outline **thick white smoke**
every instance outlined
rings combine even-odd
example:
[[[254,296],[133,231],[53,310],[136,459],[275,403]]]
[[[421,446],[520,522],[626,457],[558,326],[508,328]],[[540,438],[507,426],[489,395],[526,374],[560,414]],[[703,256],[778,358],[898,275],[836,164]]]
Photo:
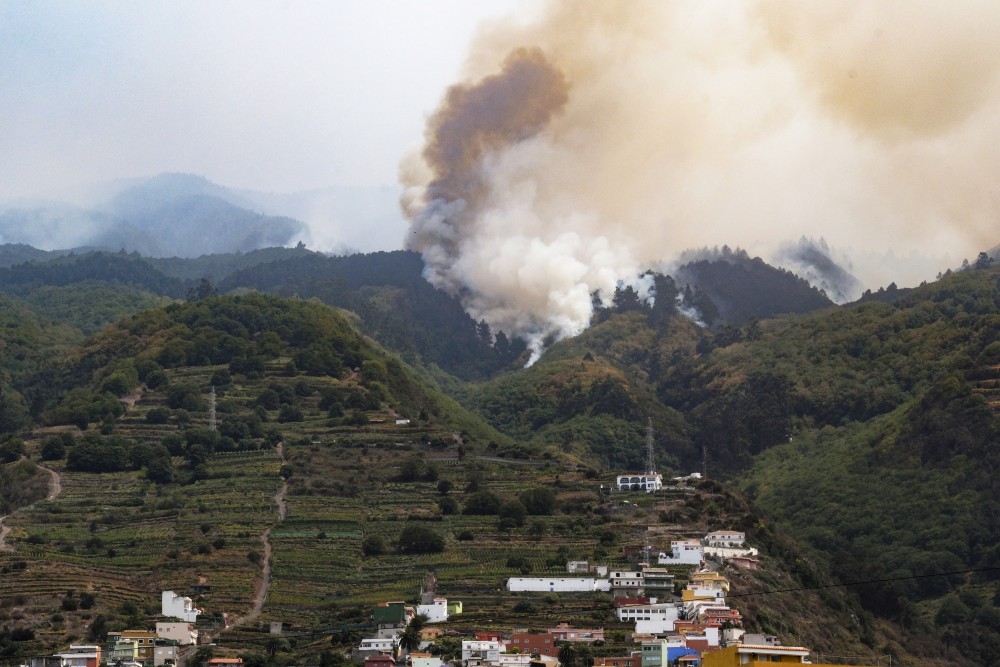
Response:
[[[589,324],[594,290],[608,297],[619,281],[633,283],[642,270],[688,247],[727,244],[765,255],[782,241],[821,236],[837,248],[904,255],[918,249],[959,258],[993,246],[1000,235],[996,183],[1000,181],[1000,89],[998,85],[1000,5],[988,2],[955,3],[884,0],[877,3],[813,1],[680,2],[627,0],[586,3],[552,1],[535,23],[491,27],[474,45],[465,82],[451,88],[428,126],[424,151],[403,161],[404,208],[412,223],[407,246],[423,253],[432,282],[460,296],[471,313],[499,329],[538,340],[577,333]],[[853,272],[868,286],[876,274],[856,257]]]

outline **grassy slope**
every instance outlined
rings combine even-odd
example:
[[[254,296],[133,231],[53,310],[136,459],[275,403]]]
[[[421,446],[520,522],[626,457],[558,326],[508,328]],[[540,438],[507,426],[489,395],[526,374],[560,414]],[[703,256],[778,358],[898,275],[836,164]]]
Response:
[[[286,355],[268,361],[262,378],[236,376],[219,391],[220,420],[249,411],[265,386],[301,386],[296,404],[302,411],[301,421],[277,423],[278,409],[268,410],[268,424],[281,429],[287,463],[283,468],[275,449],[213,454],[209,459],[205,478],[191,484],[153,485],[139,471],[97,474],[63,471],[63,494],[12,518],[14,553],[0,555],[0,567],[18,575],[0,577],[0,593],[12,625],[30,623],[38,639],[27,652],[84,639],[98,614],[109,618],[109,627],[143,624],[157,612],[158,591],[167,587],[186,594],[198,582],[214,587],[197,601],[209,614],[247,612],[260,570],[246,555],[261,549],[260,532],[272,525],[274,579],[262,617],[252,626],[221,635],[221,644],[236,650],[263,649],[268,620],[290,623],[298,652],[313,655],[331,647],[327,632],[344,624],[364,622],[370,604],[385,599],[413,599],[428,568],[437,571],[440,593],[464,602],[467,610],[451,626],[463,630],[542,625],[557,621],[609,624],[610,602],[606,596],[511,595],[502,591],[504,579],[520,571],[506,566],[509,557],[522,557],[534,573],[561,573],[565,559],[596,558],[622,566],[621,546],[642,544],[648,526],[654,526],[653,547],[666,548],[671,537],[692,536],[727,526],[760,524],[731,493],[711,485],[698,492],[676,491],[657,498],[603,499],[597,490],[612,477],[587,478],[571,460],[556,456],[539,466],[494,457],[491,432],[453,406],[437,402],[411,378],[389,383],[394,401],[366,414],[383,422],[350,426],[328,418],[318,401],[324,386],[352,390],[365,379],[350,373],[337,377],[288,376]],[[206,303],[178,305],[135,318],[90,340],[74,357],[94,386],[126,359],[163,350],[175,337],[192,338],[180,323],[241,301],[221,298]],[[501,531],[494,517],[441,515],[435,482],[394,482],[405,461],[416,455],[435,465],[439,476],[455,483],[451,494],[461,507],[466,481],[477,475],[483,487],[508,498],[537,485],[556,489],[562,509],[556,515],[531,518],[524,527]],[[782,630],[786,639],[855,653],[865,650],[850,633],[830,633],[830,627],[850,627],[848,600],[839,602],[841,611],[828,616],[815,597],[803,596],[799,601],[782,603],[781,614],[812,619],[808,626],[785,622],[746,603],[751,629]],[[446,537],[444,554],[363,556],[359,547],[365,535],[384,535],[391,549],[402,528],[411,522],[430,527]],[[773,585],[786,588],[802,581],[791,565],[798,553],[769,530],[760,529],[766,567],[761,575],[735,577],[746,590]],[[162,425],[147,424],[146,413],[164,406],[166,389],[142,391],[133,409],[115,422],[114,432],[152,444],[181,428],[175,418]],[[171,384],[189,382],[204,388],[222,365],[181,365],[166,370]],[[440,416],[402,428],[392,423],[394,413],[411,409],[405,397],[416,397]],[[61,611],[67,591],[95,593],[94,610]],[[280,472],[289,479],[288,517],[279,523],[273,498],[281,483]],[[290,309],[321,325],[332,311],[317,305],[292,302]],[[208,414],[195,410],[188,428],[207,425]],[[467,423],[463,453],[451,434]],[[266,299],[253,312],[283,307],[284,301]],[[515,604],[528,600],[535,611],[513,612]],[[331,320],[327,325],[341,332],[342,322]],[[614,644],[604,650],[610,654],[625,648]]]

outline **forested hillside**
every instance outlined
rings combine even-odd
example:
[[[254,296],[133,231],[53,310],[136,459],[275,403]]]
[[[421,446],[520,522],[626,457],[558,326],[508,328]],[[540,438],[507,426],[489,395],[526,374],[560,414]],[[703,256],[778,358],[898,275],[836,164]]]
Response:
[[[386,484],[399,467],[418,477],[435,467],[388,452],[397,445],[426,447],[423,455],[458,460],[467,455],[557,468],[539,483],[576,475],[570,503],[595,508],[586,480],[644,466],[647,425],[652,427],[657,466],[667,475],[698,470],[741,486],[758,516],[809,546],[818,569],[843,582],[875,582],[848,590],[894,634],[952,646],[952,663],[987,664],[1000,652],[1000,599],[994,569],[1000,566],[996,445],[1000,399],[1000,269],[985,267],[945,275],[937,282],[906,290],[887,289],[848,306],[831,306],[791,276],[746,259],[691,269],[729,279],[696,283],[652,273],[657,299],[644,302],[633,289],[622,286],[581,335],[555,343],[528,369],[523,344],[470,319],[457,301],[421,280],[422,261],[412,252],[329,258],[301,247],[185,260],[147,260],[132,254],[84,253],[0,268],[4,305],[0,418],[6,451],[16,453],[31,424],[78,434],[64,444],[64,465],[76,474],[102,475],[95,467],[109,461],[140,500],[157,485],[190,485],[226,472],[219,455],[259,451],[247,479],[279,461],[271,447],[282,438],[298,438],[297,488],[304,493],[360,494],[351,475],[324,480],[307,471],[311,465],[334,466],[336,457],[311,448],[310,441],[378,442],[382,449],[358,453],[361,467],[393,462],[372,479]],[[42,475],[25,467],[5,467],[3,501],[13,508],[40,496]],[[207,390],[214,385],[219,396],[219,436],[207,435]],[[396,539],[387,521],[396,511],[377,504],[368,519],[377,533]],[[810,299],[795,305],[803,314],[762,317],[791,292]],[[728,280],[740,283],[742,310],[734,310],[720,294]],[[109,536],[103,548],[140,558],[140,547]],[[420,492],[414,516],[448,516]],[[45,534],[47,559],[68,546],[66,538]],[[43,437],[28,437],[25,453],[39,459]],[[450,398],[423,381],[431,375],[452,393]],[[229,543],[249,548],[252,538],[228,536]],[[400,440],[394,421],[414,424]],[[33,534],[25,523],[13,537],[24,541]],[[497,489],[508,489],[506,473],[496,472]]]
[[[652,310],[638,305],[605,313],[603,321],[575,339],[554,345],[532,369],[477,386],[467,394],[467,403],[511,435],[621,467],[641,465],[642,427],[649,418],[657,429],[658,461],[684,473],[704,464],[710,476],[740,480],[752,498],[794,535],[808,542],[842,582],[887,580],[855,589],[866,607],[918,634],[931,634],[953,643],[974,663],[991,664],[1000,642],[1000,589],[995,586],[999,533],[996,478],[1000,381],[1000,271],[982,268],[948,276],[936,283],[839,308],[715,329],[698,328],[677,313],[656,319]]]

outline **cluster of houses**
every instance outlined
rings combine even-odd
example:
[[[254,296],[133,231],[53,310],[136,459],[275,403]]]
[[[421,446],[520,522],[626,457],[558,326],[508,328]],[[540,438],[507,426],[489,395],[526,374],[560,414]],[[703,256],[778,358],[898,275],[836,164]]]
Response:
[[[744,632],[740,612],[725,604],[730,582],[721,573],[705,567],[705,558],[724,559],[738,567],[756,567],[755,550],[746,546],[744,534],[733,530],[710,533],[700,540],[679,540],[671,543],[671,555],[659,554],[656,564],[640,563],[637,570],[611,570],[606,566],[575,560],[566,564],[567,577],[515,577],[507,582],[508,591],[564,593],[606,591],[612,594],[616,619],[634,626],[628,636],[634,647],[627,655],[593,658],[593,667],[725,667],[776,662],[809,663],[810,649],[783,645],[775,637]],[[461,667],[560,667],[560,650],[565,643],[604,644],[605,628],[575,628],[563,623],[543,631],[479,632],[461,642]],[[409,606],[401,602],[386,602],[373,609],[372,619],[377,635],[363,640],[354,657],[364,661],[365,667],[395,667],[401,635],[415,616],[422,613],[430,624],[445,621],[462,608],[434,595],[432,577],[421,592],[421,605]],[[412,667],[447,667],[440,658],[427,653],[411,652],[406,659]],[[692,570],[683,589],[676,596],[674,575],[666,565],[689,565]],[[420,634],[427,644],[444,633],[441,627],[425,627]]]
[[[594,657],[592,667],[734,667],[745,665],[762,667],[763,663],[779,662],[820,665],[809,661],[811,651],[804,647],[784,646],[773,636],[746,633],[738,627],[728,627],[721,631],[696,633],[679,628],[682,621],[677,621],[678,631],[660,636],[636,633],[632,635],[635,647],[627,655]],[[604,629],[580,629],[561,624],[542,632],[513,632],[506,636],[496,632],[476,632],[474,638],[462,641],[462,667],[560,667],[560,651],[565,642],[592,644],[604,641]],[[412,654],[412,667],[445,667],[440,659],[424,654]],[[373,663],[369,667],[394,667],[389,662],[379,664]],[[712,645],[706,640],[706,635],[721,640]],[[715,622],[705,622],[705,628],[713,627]]]
[[[163,591],[161,595],[161,615],[169,620],[155,623],[155,629],[138,629],[108,632],[104,645],[72,645],[65,651],[53,655],[31,658],[30,667],[101,667],[111,665],[118,667],[158,667],[177,663],[180,647],[198,644],[199,633],[194,624],[201,610],[194,607],[191,598],[181,596],[171,591]],[[209,667],[240,667],[242,660],[235,666],[231,659],[219,658]]]
[[[408,605],[400,601],[380,603],[372,609],[371,622],[376,630],[374,635],[363,639],[353,652],[354,658],[359,661],[364,660],[365,667],[381,667],[387,656],[392,657],[397,653],[401,638],[407,627],[415,617],[421,616],[427,624],[442,623],[462,613],[462,601],[449,602],[446,598],[436,595],[436,579],[433,573],[428,573],[421,589],[419,605]],[[436,667],[440,664],[439,660],[435,665],[414,665],[414,667]],[[426,633],[431,636],[435,633]]]
[[[604,591],[612,594],[615,618],[633,627],[627,636],[633,647],[625,655],[594,657],[593,667],[732,667],[776,662],[810,664],[808,648],[782,645],[775,637],[744,632],[740,612],[725,604],[730,585],[724,575],[706,566],[706,558],[729,562],[736,567],[756,568],[756,550],[747,547],[744,533],[735,531],[717,531],[698,539],[671,541],[671,554],[659,553],[652,565],[650,548],[625,554],[639,561],[635,570],[610,570],[607,566],[580,561],[567,562],[566,577],[515,577],[507,582],[508,591],[566,593]],[[154,630],[126,630],[108,633],[105,644],[73,646],[63,653],[32,659],[30,667],[154,667],[177,664],[181,647],[199,643],[194,624],[200,612],[188,597],[162,591],[161,614],[169,620],[156,623]],[[576,628],[563,623],[543,631],[479,632],[461,642],[461,667],[560,667],[560,650],[567,643],[604,644],[605,628]],[[402,638],[410,623],[419,615],[425,623],[420,635],[424,647],[445,633],[439,625],[462,613],[462,604],[436,595],[436,578],[428,572],[417,605],[387,601],[373,607],[370,619],[375,633],[363,639],[352,655],[366,667],[396,667]],[[410,667],[448,667],[438,656],[411,651],[406,658]],[[691,567],[684,589],[675,590],[676,564]],[[213,658],[207,667],[243,667],[239,658]]]
[[[103,667],[107,666],[126,667],[144,666],[152,665],[155,658],[142,660],[143,652],[130,656],[125,656],[107,647],[122,640],[112,639],[110,635],[129,635],[137,644],[149,638],[130,634],[142,631],[124,631],[119,633],[109,633],[108,643],[104,646],[98,645],[71,645],[66,651],[48,656],[34,657],[20,667]],[[211,658],[205,663],[205,667],[243,667],[242,658]],[[155,664],[177,664],[177,655],[175,650],[169,662],[156,662]],[[157,648],[148,652],[152,655],[157,655],[161,645],[155,644]]]
[[[744,633],[740,612],[725,604],[730,582],[722,574],[706,567],[707,561],[726,562],[738,568],[758,569],[757,549],[747,546],[744,532],[728,530],[709,533],[702,539],[673,540],[669,554],[660,551],[654,560],[649,548],[626,550],[626,555],[640,561],[634,570],[611,570],[606,566],[580,561],[566,563],[567,577],[515,577],[508,580],[507,589],[513,592],[545,592],[566,593],[604,591],[612,594],[617,620],[634,625],[630,635],[635,647],[628,655],[594,658],[594,667],[668,667],[702,665],[706,667],[752,664],[767,662],[808,663],[809,650],[805,648],[782,646],[776,637]],[[528,639],[516,633],[506,640],[463,642],[463,667],[506,667],[512,659],[494,658],[515,647],[522,655],[526,646],[533,655],[558,657],[558,651],[553,642],[546,644],[545,638],[566,637],[565,641],[595,641],[603,638],[603,629],[580,630],[562,627]],[[667,566],[688,565],[693,570],[679,596],[675,595],[674,575]],[[472,651],[468,661],[465,648],[467,644]],[[620,479],[618,483],[644,483]]]
[[[594,565],[584,561],[570,561],[567,566],[568,577],[513,577],[507,580],[507,590],[513,592],[592,592],[599,591],[622,595],[630,591],[673,591],[673,576],[663,567],[677,565],[703,567],[707,559],[729,563],[736,567],[747,569],[757,569],[758,564],[756,548],[746,546],[745,533],[737,531],[720,531],[707,534],[703,539],[671,540],[669,554],[662,552],[657,554],[654,565],[649,563],[652,553],[641,551],[637,548],[626,550],[626,556],[638,560],[643,560],[639,570],[610,570],[606,566]]]

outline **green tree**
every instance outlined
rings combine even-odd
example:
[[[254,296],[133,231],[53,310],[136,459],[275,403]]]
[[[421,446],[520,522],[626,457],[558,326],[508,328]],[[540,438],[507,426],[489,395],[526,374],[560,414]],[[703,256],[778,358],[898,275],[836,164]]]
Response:
[[[515,499],[503,503],[498,510],[498,521],[499,527],[503,530],[508,530],[515,527],[523,526],[528,512],[520,501]]]
[[[555,491],[547,487],[535,487],[522,492],[519,497],[528,514],[533,515],[550,515],[554,513],[558,503]]]
[[[7,463],[11,463],[20,459],[25,453],[25,446],[23,441],[19,438],[10,438],[0,444],[0,462]]]
[[[427,527],[418,525],[408,525],[401,531],[397,544],[397,549],[400,553],[407,554],[437,553],[443,551],[445,547],[445,541],[442,535]]]
[[[495,494],[489,491],[484,490],[471,494],[467,499],[463,508],[463,514],[468,515],[496,515],[500,509],[501,503],[501,499]]]
[[[73,437],[68,434],[61,434],[47,437],[43,442],[40,451],[42,460],[49,461],[62,460],[66,455],[67,438],[71,445],[73,441]],[[65,439],[63,435],[67,436]]]

